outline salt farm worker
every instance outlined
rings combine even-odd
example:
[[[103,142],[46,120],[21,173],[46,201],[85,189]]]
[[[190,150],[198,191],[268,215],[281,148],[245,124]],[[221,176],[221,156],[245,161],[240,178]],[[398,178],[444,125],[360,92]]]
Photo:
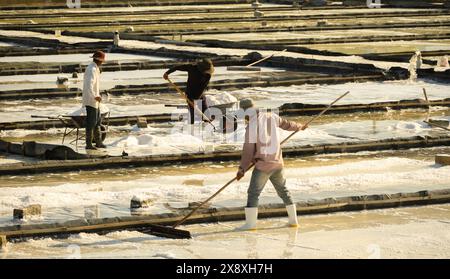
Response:
[[[119,47],[120,39],[119,31],[117,29],[114,33],[113,42],[114,47]]]
[[[209,59],[204,59],[195,64],[189,64],[181,65],[173,67],[167,71],[164,75],[164,79],[168,80],[170,74],[176,71],[184,71],[188,72],[188,77],[186,91],[187,98],[195,104],[197,101],[201,101],[201,110],[204,114],[207,109],[208,109],[206,101],[204,97],[204,93],[207,87],[214,72],[214,67],[212,61]],[[195,115],[194,112],[194,107],[188,104],[189,108],[190,124],[194,124]]]
[[[288,217],[288,224],[293,227],[297,227],[298,223],[296,211],[296,207],[286,186],[286,182],[283,169],[284,165],[281,147],[281,140],[278,132],[278,128],[288,131],[303,130],[307,128],[301,124],[284,119],[272,112],[260,112],[254,108],[253,100],[249,99],[244,99],[240,101],[240,106],[245,112],[247,125],[240,166],[236,176],[239,181],[244,176],[246,171],[252,163],[256,163],[252,174],[250,184],[248,190],[248,197],[245,212],[246,221],[245,225],[239,228],[243,230],[252,230],[256,229],[256,225],[258,212],[258,203],[259,197],[267,181],[271,181],[278,195],[283,201],[286,206]]]
[[[92,57],[93,61],[88,66],[85,71],[84,76],[82,98],[83,105],[86,109],[86,150],[94,150],[98,148],[106,148],[102,141],[101,130],[101,120],[100,103],[102,99],[100,93],[100,67],[105,60],[105,53],[101,51],[96,51]],[[92,144],[93,137],[97,146],[95,148]]]

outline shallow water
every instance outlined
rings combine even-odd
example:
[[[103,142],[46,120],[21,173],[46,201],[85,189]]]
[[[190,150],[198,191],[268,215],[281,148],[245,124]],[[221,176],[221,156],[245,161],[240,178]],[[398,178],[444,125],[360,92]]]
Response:
[[[449,258],[450,238],[448,227],[450,220],[450,207],[446,205],[434,205],[434,206],[402,208],[348,213],[342,213],[308,216],[300,216],[300,229],[286,228],[286,218],[280,218],[259,220],[257,232],[237,232],[233,230],[243,222],[229,222],[217,224],[182,226],[193,234],[193,240],[170,240],[135,232],[114,232],[102,236],[95,234],[76,234],[67,239],[43,239],[17,243],[9,243],[6,248],[0,252],[0,258],[48,258],[161,258],[165,259],[182,258],[247,258],[251,259],[274,258],[292,259],[299,258],[364,258],[368,259],[391,258]]]
[[[0,76],[0,91],[19,90],[42,88],[58,88],[56,83],[57,77],[67,77],[69,80],[68,86],[71,88],[77,88],[82,89],[83,83],[83,74],[79,74],[77,79],[71,78],[71,74],[41,74],[37,75],[26,75],[4,76]],[[101,75],[100,89],[103,90],[110,89],[118,85],[134,85],[157,84],[165,83],[162,76],[168,69],[156,69],[152,70],[141,70],[110,72],[103,72]],[[259,76],[260,72],[244,71],[229,71],[224,67],[216,67],[214,80],[222,80],[239,78],[243,75],[252,76]],[[170,75],[173,82],[185,82],[187,75],[185,72],[176,72]],[[285,71],[277,68],[262,68],[262,73]],[[83,59],[79,62],[84,62],[87,60]],[[85,58],[89,58],[88,54]]]
[[[141,168],[126,168],[97,171],[80,171],[61,174],[46,174],[23,176],[1,176],[0,181],[0,225],[14,224],[11,219],[12,209],[36,203],[43,205],[43,214],[41,218],[27,220],[25,223],[50,222],[82,218],[85,214],[87,208],[98,207],[99,217],[127,216],[131,214],[129,207],[130,200],[134,196],[153,199],[156,203],[150,208],[139,212],[143,214],[162,213],[169,212],[164,203],[176,204],[202,200],[214,193],[220,186],[233,177],[237,166],[235,162],[210,163]],[[448,152],[448,148],[436,148],[424,150],[377,152],[367,152],[337,156],[317,156],[287,159],[285,172],[288,179],[288,186],[294,199],[298,201],[307,199],[379,193],[409,192],[447,188],[450,177],[449,167],[439,167],[434,164],[434,154]],[[243,180],[235,183],[213,201],[213,205],[219,207],[242,206],[245,202],[249,178],[248,174]],[[260,200],[261,204],[281,202],[270,184],[264,190]]]

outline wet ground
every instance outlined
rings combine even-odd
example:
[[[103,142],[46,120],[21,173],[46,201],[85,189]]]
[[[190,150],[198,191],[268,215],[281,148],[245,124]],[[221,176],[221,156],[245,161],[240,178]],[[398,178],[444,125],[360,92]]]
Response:
[[[430,135],[447,135],[446,131],[438,128],[432,128],[422,121],[428,117],[435,119],[450,119],[449,109],[443,107],[432,107],[430,111],[419,109],[413,109],[397,111],[338,114],[330,114],[324,116],[312,124],[310,128],[294,137],[288,146],[331,143],[336,143]],[[430,100],[448,98],[447,85],[423,81],[415,82],[402,82],[388,82],[350,83],[338,85],[309,85],[285,87],[251,88],[227,92],[239,99],[252,97],[259,108],[275,108],[287,103],[327,104],[337,97],[340,93],[350,89],[350,94],[339,103],[342,104],[359,104],[422,98],[422,89],[426,87]],[[132,155],[171,154],[175,153],[198,152],[209,150],[233,150],[240,149],[245,131],[245,124],[240,122],[236,132],[225,135],[213,132],[209,125],[204,125],[203,131],[196,126],[193,134],[188,124],[181,122],[150,124],[149,128],[141,129],[134,126],[111,126],[107,137],[108,153],[112,155],[120,155],[123,150]],[[177,94],[150,94],[148,95],[111,97],[107,105],[111,112],[111,116],[120,116],[143,115],[159,113],[186,113],[186,109],[180,109],[164,106],[164,104],[184,104]],[[19,101],[3,101],[4,106],[0,113],[4,120],[17,121],[31,119],[30,115],[52,116],[68,114],[79,109],[80,98],[74,98],[69,101],[63,99]],[[63,129],[51,129],[46,131],[24,130],[2,131],[0,135],[6,140],[18,142],[32,140],[57,144],[61,143]],[[311,118],[303,115],[302,117],[289,117],[292,121],[305,122]],[[208,94],[220,94],[225,91],[210,90]],[[75,137],[71,135],[67,139],[69,143]],[[83,152],[83,146],[81,142],[78,151]],[[290,133],[282,132],[282,138]],[[75,145],[68,145],[75,149]]]
[[[188,202],[199,201],[208,197],[235,175],[237,168],[237,162],[212,163],[206,162],[199,164],[169,165],[160,167],[128,168],[93,171],[80,171],[19,176],[1,176],[0,184],[0,224],[4,225],[18,223],[11,218],[13,208],[39,203],[43,208],[43,217],[28,219],[25,223],[53,222],[81,218],[85,216],[86,211],[93,207],[98,208],[98,217],[128,216],[132,214],[150,214],[170,212],[164,203],[169,203],[176,207],[181,207]],[[449,168],[434,164],[434,155],[450,152],[448,147],[435,147],[437,148],[378,152],[361,152],[353,154],[336,154],[287,159],[285,172],[288,180],[288,187],[296,201],[343,196],[422,191],[448,188],[450,176]],[[246,193],[250,177],[248,174],[243,180],[235,183],[213,201],[213,206],[219,207],[242,206],[246,203]],[[154,205],[147,209],[132,212],[129,207],[132,196],[153,199]],[[261,197],[261,204],[281,202],[269,182]]]
[[[298,229],[286,227],[286,218],[259,220],[257,231],[247,232],[233,231],[243,222],[231,222],[215,224],[185,226],[181,228],[191,231],[193,240],[174,240],[164,239],[136,232],[116,232],[101,236],[94,234],[78,234],[66,239],[48,239],[34,240],[22,243],[9,243],[4,251],[0,252],[0,258],[167,258],[248,258],[252,259],[275,258],[359,258],[366,259],[395,258],[449,258],[450,238],[450,205],[438,205],[434,206],[405,208],[309,216],[299,216],[300,225]]]
[[[412,53],[416,51],[420,51],[422,52],[427,51],[446,50],[450,50],[450,40],[430,40],[424,41],[419,40],[415,41],[409,42],[406,45],[404,41],[379,42],[361,43],[323,44],[305,45],[299,45],[297,46],[313,48],[311,49],[324,50],[334,52],[344,53],[350,55],[357,55],[373,53],[385,53],[408,52]]]
[[[15,62],[13,63],[26,62],[51,63],[77,63],[86,64],[90,63],[92,59],[90,54],[61,54],[57,55],[40,55],[24,56],[14,57],[8,56],[0,57],[0,63]],[[125,62],[136,61],[162,61],[173,60],[166,57],[161,57],[144,55],[128,54],[112,53],[108,53],[108,62],[115,61]]]
[[[78,78],[73,79],[71,74],[40,74],[38,75],[26,75],[4,76],[0,76],[0,91],[16,90],[42,88],[59,88],[56,82],[58,77],[66,77],[70,80],[66,87],[82,89],[83,74],[78,75]],[[142,70],[111,72],[103,72],[101,76],[102,80],[100,88],[102,90],[110,89],[118,85],[134,85],[157,84],[165,83],[162,79],[163,75],[168,69],[157,69],[155,70]],[[240,77],[244,74],[248,77],[259,77],[263,76],[267,73],[279,71],[284,71],[284,70],[273,68],[262,68],[262,72],[242,71],[229,71],[224,67],[216,67],[214,79],[216,81],[231,79],[236,79]],[[186,81],[187,74],[182,72],[177,72],[171,75],[171,79],[175,82]],[[85,62],[89,59],[90,54],[86,54],[81,60]],[[133,57],[131,55],[120,60],[124,61]],[[143,56],[138,56],[135,58],[140,58]],[[151,57],[147,59],[153,59]]]

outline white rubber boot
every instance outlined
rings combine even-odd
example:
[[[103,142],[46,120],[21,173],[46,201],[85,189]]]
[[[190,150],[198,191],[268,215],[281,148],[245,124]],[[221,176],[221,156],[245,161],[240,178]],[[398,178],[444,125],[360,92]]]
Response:
[[[258,213],[258,208],[256,207],[251,207],[253,208],[246,207],[245,210],[246,223],[242,226],[237,229],[238,230],[256,230],[257,217]]]
[[[288,215],[288,225],[291,227],[298,227],[298,222],[296,209],[296,205],[294,204],[286,206],[286,208]]]

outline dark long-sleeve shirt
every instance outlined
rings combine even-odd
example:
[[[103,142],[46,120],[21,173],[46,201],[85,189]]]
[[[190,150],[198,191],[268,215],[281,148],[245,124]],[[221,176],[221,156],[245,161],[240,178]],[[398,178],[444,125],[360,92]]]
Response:
[[[200,99],[203,95],[203,94],[207,87],[212,76],[208,73],[201,72],[196,65],[188,64],[184,64],[186,65],[181,65],[173,67],[165,73],[170,74],[176,71],[184,71],[188,72],[188,78],[187,82],[186,93],[189,99],[194,100]]]

